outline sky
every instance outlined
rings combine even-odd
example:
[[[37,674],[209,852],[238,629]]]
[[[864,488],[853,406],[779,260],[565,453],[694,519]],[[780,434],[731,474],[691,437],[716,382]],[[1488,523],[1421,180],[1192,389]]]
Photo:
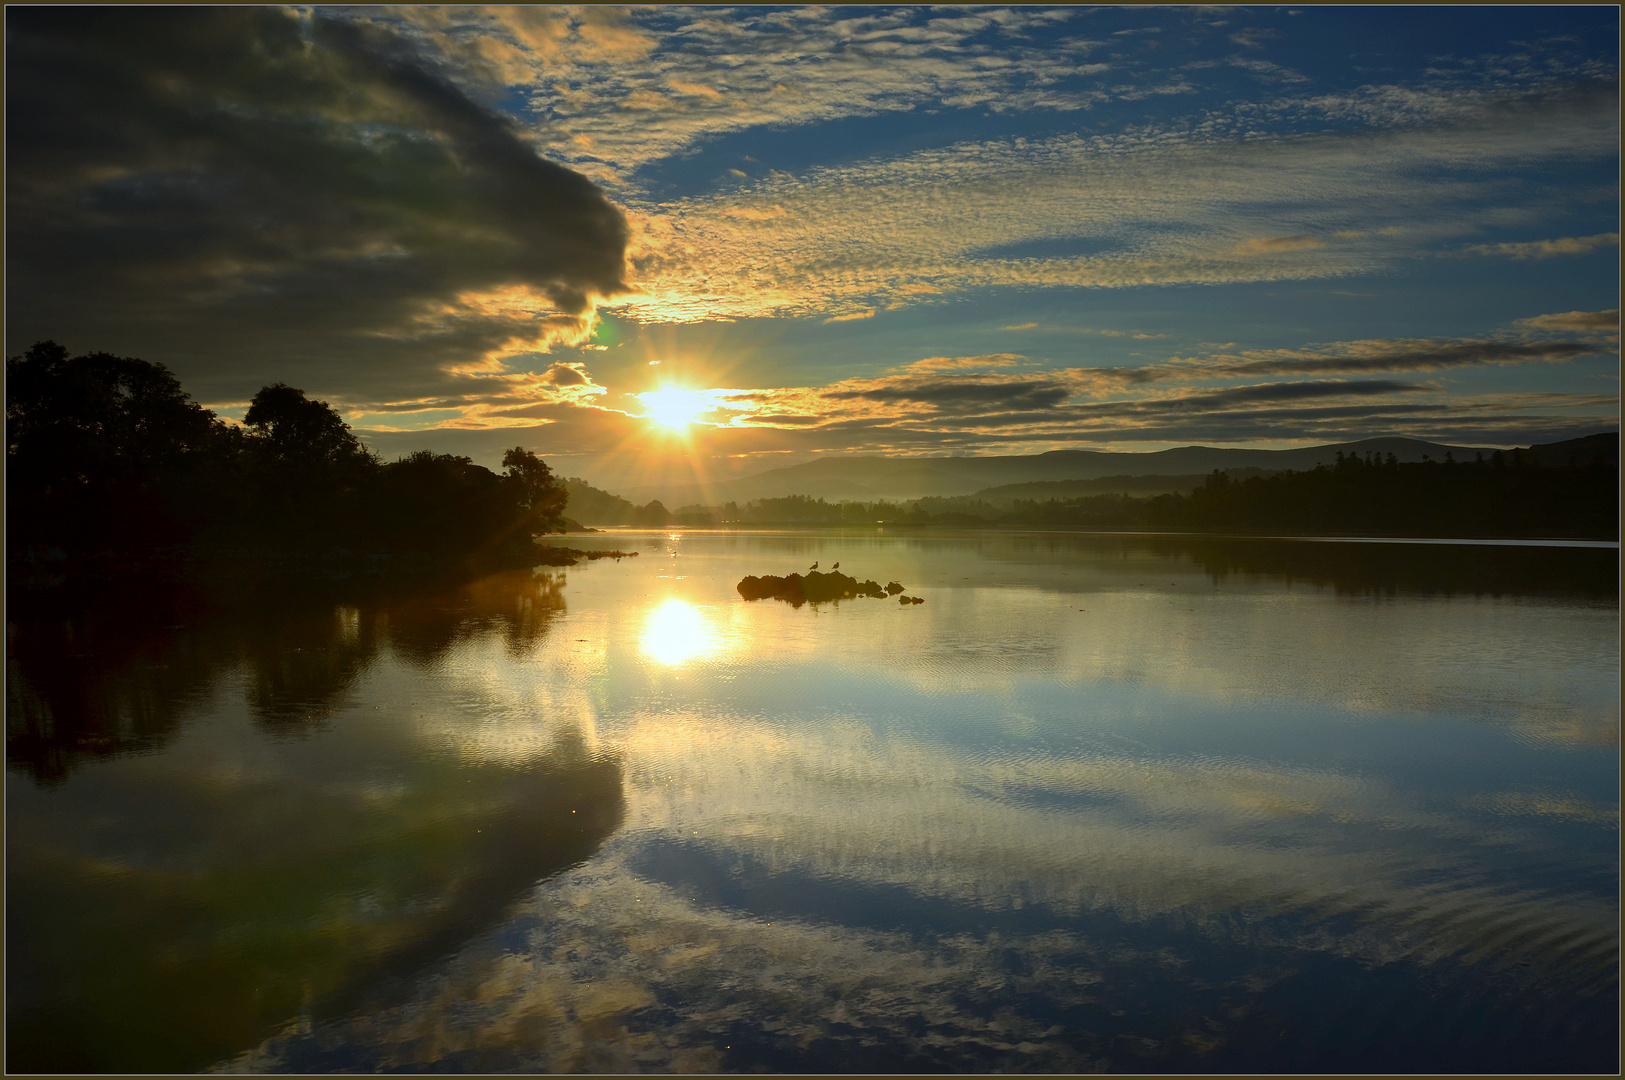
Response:
[[[237,421],[260,386],[284,381],[332,404],[387,459],[424,447],[493,465],[516,444],[603,487],[723,477],[840,454],[1024,454],[1064,448],[1141,451],[1188,445],[1289,447],[1384,436],[1514,447],[1619,427],[1619,11],[1615,6],[1089,7],[12,7],[7,8],[6,354],[42,340],[165,363],[204,406]]]

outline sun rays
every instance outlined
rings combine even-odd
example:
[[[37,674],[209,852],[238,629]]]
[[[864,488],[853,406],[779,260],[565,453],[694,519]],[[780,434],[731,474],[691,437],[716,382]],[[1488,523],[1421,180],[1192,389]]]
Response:
[[[668,386],[658,390],[637,394],[648,410],[648,417],[658,425],[670,431],[683,432],[702,413],[708,411],[712,407],[705,392]]]

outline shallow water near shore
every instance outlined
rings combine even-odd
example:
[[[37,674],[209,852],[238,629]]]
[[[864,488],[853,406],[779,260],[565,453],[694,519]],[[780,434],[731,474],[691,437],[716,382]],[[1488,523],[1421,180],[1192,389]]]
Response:
[[[1618,1062],[1619,643],[1617,549],[864,531],[726,533],[613,531],[567,544],[639,550],[639,558],[493,577],[464,587],[384,600],[298,599],[163,621],[116,609],[8,621],[8,1067],[13,1071],[968,1071],[1615,1072]],[[923,605],[868,598],[801,606],[738,596],[741,577],[806,573],[813,563],[864,579],[901,582]]]

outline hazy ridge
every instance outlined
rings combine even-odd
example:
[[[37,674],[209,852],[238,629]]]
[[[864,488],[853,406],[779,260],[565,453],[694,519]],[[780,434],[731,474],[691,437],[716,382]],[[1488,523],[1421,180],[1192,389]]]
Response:
[[[1496,454],[1498,447],[1452,445],[1398,437],[1382,437],[1283,450],[1236,449],[1194,446],[1142,453],[1069,450],[1017,456],[906,458],[860,455],[835,456],[708,485],[659,485],[628,488],[616,493],[639,506],[657,498],[668,507],[800,495],[833,500],[909,499],[958,496],[1013,497],[1017,492],[996,490],[1021,485],[1139,479],[1126,488],[1136,494],[1188,489],[1214,470],[1304,471],[1335,463],[1339,454],[1394,456],[1400,462],[1443,461],[1447,454],[1464,463]],[[1617,466],[1618,431],[1523,448],[1519,451],[1544,466],[1585,465],[1597,456]],[[1080,490],[1022,491],[1020,497],[1054,497],[1091,492],[1094,488],[1080,485]]]

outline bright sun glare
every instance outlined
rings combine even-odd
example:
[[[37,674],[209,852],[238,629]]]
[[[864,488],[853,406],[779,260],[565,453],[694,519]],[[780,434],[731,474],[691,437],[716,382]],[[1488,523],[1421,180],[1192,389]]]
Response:
[[[719,644],[708,620],[694,606],[673,597],[649,614],[641,644],[645,655],[665,666],[676,667],[691,659],[704,657],[718,650]]]
[[[667,387],[660,390],[639,395],[649,410],[649,417],[662,426],[674,430],[683,430],[696,416],[707,408],[705,397],[701,392],[671,387]]]

